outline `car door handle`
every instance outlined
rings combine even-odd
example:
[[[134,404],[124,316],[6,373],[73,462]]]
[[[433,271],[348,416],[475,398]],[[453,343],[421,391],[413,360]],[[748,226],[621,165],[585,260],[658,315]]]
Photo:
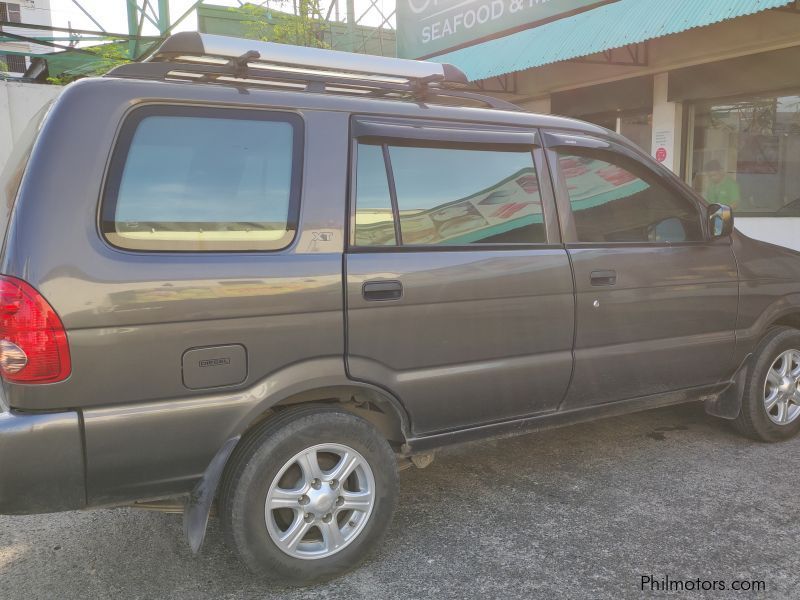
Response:
[[[362,289],[362,294],[365,300],[372,301],[380,301],[397,300],[402,297],[403,288],[401,281],[388,281],[382,280],[380,281],[369,281],[364,283]]]
[[[617,273],[613,270],[602,270],[591,272],[590,280],[592,286],[612,286],[616,284],[617,280]]]

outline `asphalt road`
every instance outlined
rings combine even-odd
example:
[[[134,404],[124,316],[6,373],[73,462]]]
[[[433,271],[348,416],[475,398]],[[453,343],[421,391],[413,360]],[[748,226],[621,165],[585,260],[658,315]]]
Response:
[[[326,585],[285,591],[252,579],[224,544],[217,522],[212,522],[202,554],[193,558],[181,537],[181,516],[123,509],[24,517],[0,517],[0,599],[140,598],[201,599],[322,599],[337,598],[380,600],[428,598],[634,598],[638,597],[713,598],[800,598],[800,439],[772,446],[741,439],[724,424],[704,415],[700,406],[692,405],[644,413],[515,438],[462,446],[442,452],[430,468],[402,472],[400,506],[383,548],[358,570]],[[731,592],[641,593],[641,575],[678,580],[764,580],[764,593]]]

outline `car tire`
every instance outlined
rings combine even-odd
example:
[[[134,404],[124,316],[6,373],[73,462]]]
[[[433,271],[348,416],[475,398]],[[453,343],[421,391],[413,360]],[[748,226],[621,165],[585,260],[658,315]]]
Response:
[[[800,432],[800,347],[800,331],[792,328],[779,327],[770,330],[754,352],[754,363],[746,381],[740,414],[733,422],[734,427],[742,434],[759,441],[776,442],[788,439]]]
[[[220,516],[226,541],[238,554],[251,571],[267,579],[291,585],[303,585],[327,580],[355,568],[382,539],[390,523],[396,504],[398,488],[397,460],[389,444],[371,423],[338,407],[308,406],[286,409],[245,436],[232,455],[224,474],[219,497]],[[336,479],[344,472],[344,480]]]

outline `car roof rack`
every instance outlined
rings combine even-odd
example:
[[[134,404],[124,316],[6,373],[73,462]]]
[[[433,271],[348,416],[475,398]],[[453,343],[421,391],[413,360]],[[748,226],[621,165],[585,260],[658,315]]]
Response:
[[[170,36],[146,61],[122,65],[108,72],[107,77],[140,79],[177,80],[244,86],[256,85],[321,93],[339,93],[395,99],[411,99],[418,102],[458,99],[481,103],[491,108],[517,111],[522,110],[511,103],[465,89],[469,82],[465,74],[454,65],[352,53],[192,32],[182,32]]]

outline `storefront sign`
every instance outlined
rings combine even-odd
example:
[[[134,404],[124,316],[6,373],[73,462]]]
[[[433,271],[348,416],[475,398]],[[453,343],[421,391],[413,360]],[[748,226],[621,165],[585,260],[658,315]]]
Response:
[[[586,8],[603,2],[599,0],[397,0],[397,36],[398,56],[408,58],[419,58],[441,53],[455,47],[474,43],[487,36]]]

